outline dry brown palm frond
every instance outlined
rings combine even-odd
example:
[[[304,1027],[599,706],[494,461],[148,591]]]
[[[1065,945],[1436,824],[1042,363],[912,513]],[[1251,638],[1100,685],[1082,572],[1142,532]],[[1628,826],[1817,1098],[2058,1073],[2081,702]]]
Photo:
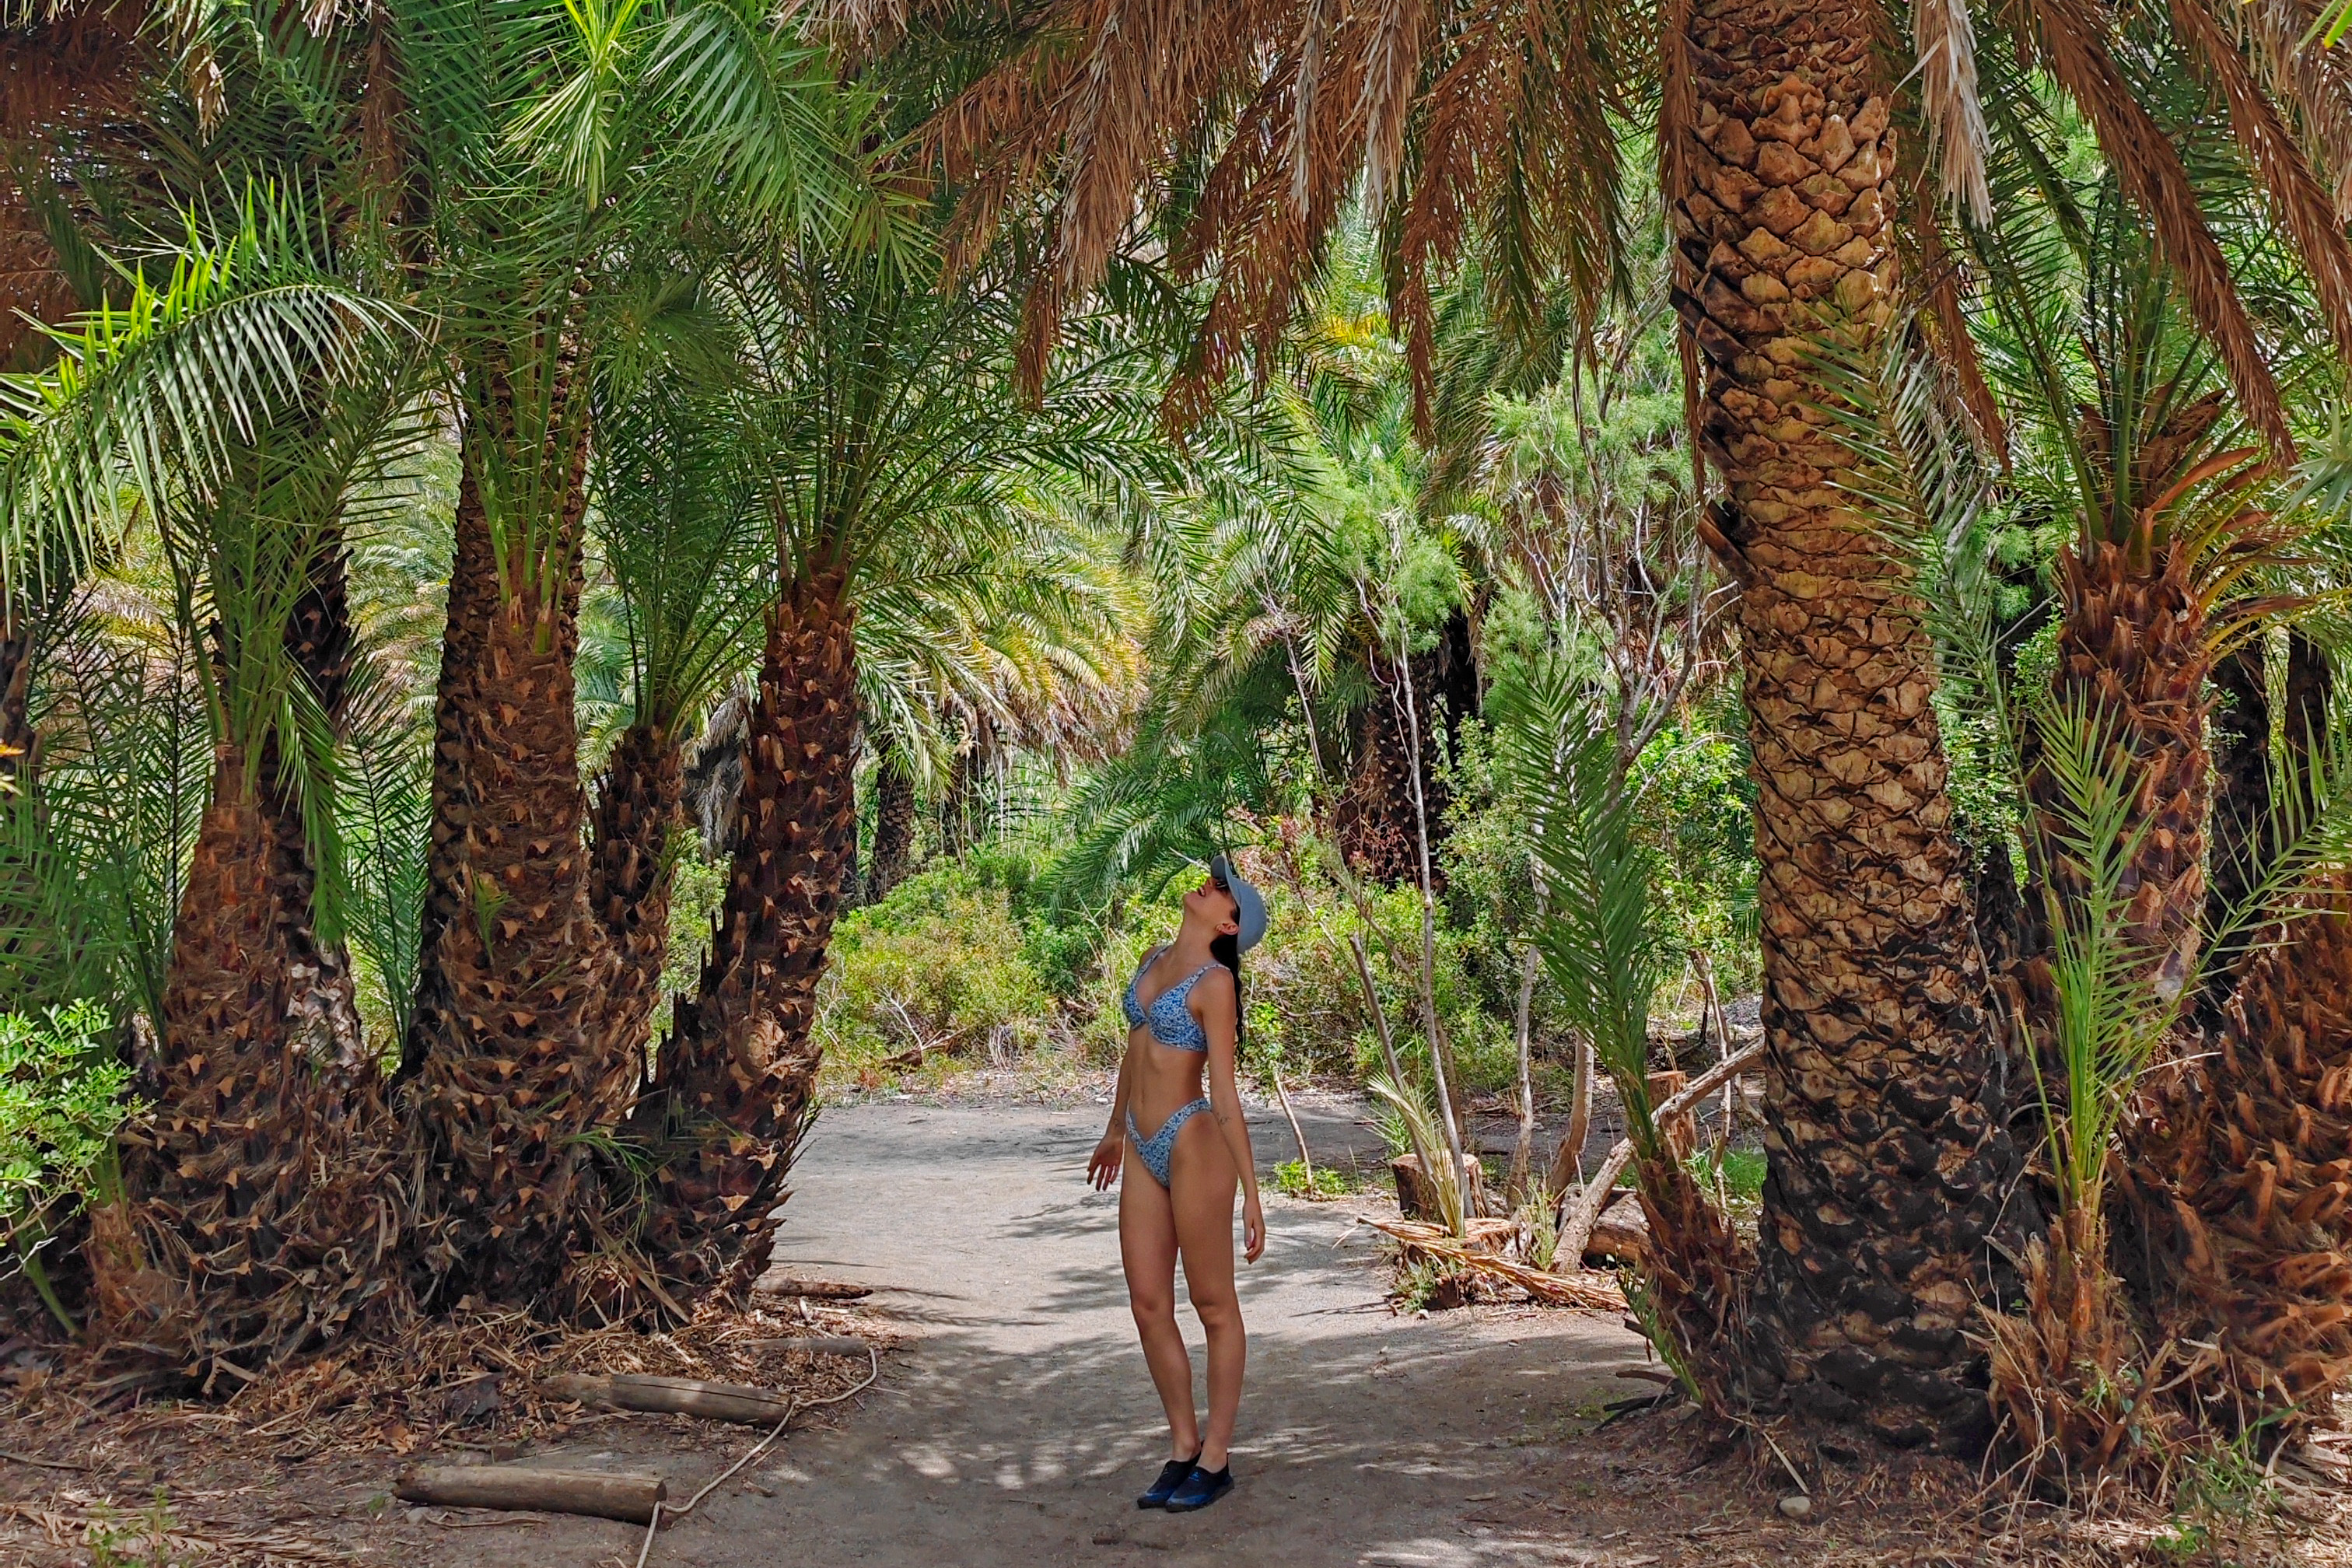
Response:
[[[2259,432],[2274,460],[2292,463],[2295,450],[2274,378],[2233,283],[2230,265],[2204,216],[2192,182],[2171,139],[2135,96],[2106,41],[2112,15],[2098,0],[2023,0],[2022,7],[2041,59],[2090,120],[2104,154],[2150,225],[2160,255],[2179,279],[2191,316],[2220,357],[2249,423]]]
[[[2352,359],[2352,250],[2335,206],[2279,112],[2238,47],[2209,9],[2208,0],[2173,0],[2172,10],[2179,31],[2204,71],[2217,83],[2227,101],[2235,136],[2302,256],[2340,355]]]
[[[1450,27],[1416,113],[1415,167],[1400,224],[1391,309],[1402,331],[1419,412],[1433,399],[1433,280],[1456,264],[1472,235],[1483,233],[1496,299],[1510,327],[1525,335],[1536,330],[1546,279],[1563,277],[1580,315],[1589,319],[1622,270],[1617,218],[1622,174],[1617,124],[1635,111],[1616,78],[1652,47],[1646,33],[1636,42],[1618,36],[1618,8],[1547,0],[1494,0]]]
[[[1364,73],[1357,110],[1365,126],[1364,177],[1366,203],[1374,223],[1380,220],[1402,175],[1408,119],[1413,110],[1431,21],[1426,0],[1370,0],[1363,9],[1368,20]]]
[[[1913,10],[1914,36],[1919,71],[1922,115],[1937,161],[1942,196],[1980,226],[1990,224],[1994,214],[1986,167],[1990,138],[1979,99],[1974,34],[1967,0],[1916,0]]]
[[[2330,181],[2338,216],[2352,217],[2352,51],[2311,47],[2306,41],[2321,18],[2321,9],[2310,0],[2252,0],[2234,8],[2240,26],[2251,36],[2252,48],[2273,98],[2291,108],[2324,178]]]
[[[1343,27],[1327,41],[1318,100],[1325,106],[1312,121],[1298,121],[1291,100],[1301,63],[1294,57],[1279,61],[1239,118],[1234,133],[1212,171],[1172,258],[1181,275],[1197,276],[1215,264],[1218,283],[1182,371],[1171,384],[1164,408],[1171,423],[1182,426],[1204,411],[1222,381],[1254,350],[1262,366],[1270,361],[1293,304],[1314,274],[1342,209],[1339,184],[1331,172],[1351,166],[1361,153],[1361,120],[1341,108],[1361,83],[1364,57],[1360,35]],[[1303,211],[1291,201],[1293,125],[1304,124],[1316,176]]]

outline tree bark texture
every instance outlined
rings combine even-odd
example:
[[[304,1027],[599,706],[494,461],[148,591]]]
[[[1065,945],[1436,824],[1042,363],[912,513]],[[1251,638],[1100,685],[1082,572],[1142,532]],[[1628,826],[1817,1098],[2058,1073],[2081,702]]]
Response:
[[[259,771],[225,746],[192,859],[174,929],[161,1047],[141,1074],[154,1114],[124,1140],[125,1205],[93,1217],[96,1296],[111,1337],[161,1354],[209,1379],[224,1364],[250,1373],[339,1338],[368,1314],[402,1300],[399,1251],[408,1205],[395,1176],[396,1139],[373,1065],[356,1054],[350,967],[317,942],[310,912],[316,880],[293,804]]]
[[[678,746],[659,728],[640,722],[623,731],[604,769],[591,825],[591,906],[597,911],[617,960],[614,984],[607,1005],[608,1026],[620,1047],[628,1053],[630,1077],[643,1080],[647,1030],[659,997],[669,934],[673,862],[667,851],[671,834],[683,825],[683,766]]]
[[[1819,411],[1836,398],[1810,367],[1820,349],[1864,349],[1897,320],[1889,85],[1873,51],[1880,11],[1860,0],[1697,0],[1685,36],[1696,100],[1669,166],[1679,171],[1671,213],[1681,261],[1675,303],[1705,369],[1702,438],[1729,492],[1709,522],[1737,580],[1755,777],[1767,1058],[1765,1213],[1747,1328],[1746,1395],[1900,1445],[1969,1450],[1988,1436],[1982,1359],[1967,1342],[1986,1243],[2020,1163],[2003,1116],[2001,1058],[1972,922],[1971,889],[1951,826],[1944,760],[1933,710],[1931,647],[1902,576],[1835,478],[1852,461]]]
[[[420,1073],[431,1041],[446,1027],[441,1013],[442,984],[433,971],[443,931],[465,907],[463,850],[470,816],[469,731],[461,700],[478,670],[497,596],[497,564],[478,474],[478,454],[470,448],[484,437],[469,425],[461,460],[441,659],[437,679],[430,784],[432,804],[426,851],[426,890],[420,919],[420,968],[417,997],[396,1079],[404,1083]]]
[[[2053,699],[2058,711],[2091,714],[2108,754],[2133,782],[2137,803],[2125,827],[2137,844],[2122,886],[2130,941],[2149,980],[2177,995],[2197,954],[2205,899],[2205,825],[2211,782],[2205,736],[2205,679],[2211,661],[2205,616],[2183,550],[2177,547],[2141,565],[2115,543],[2095,542],[2084,552],[2070,548],[2060,555],[2061,625]],[[2046,752],[2029,770],[2024,787],[2042,827],[2034,874],[2053,889],[2062,908],[2080,908],[2090,893],[2078,863],[2056,850],[2062,792],[2047,763]],[[2036,1026],[2047,1023],[2047,1009],[2036,1009]],[[2028,990],[2048,994],[2045,984]]]
[[[1377,655],[1372,661],[1374,694],[1361,714],[1354,764],[1332,812],[1332,828],[1339,848],[1357,875],[1384,886],[1418,880],[1419,851],[1412,781],[1414,756],[1392,670]],[[1461,721],[1477,713],[1477,679],[1466,618],[1456,611],[1437,646],[1406,658],[1422,719],[1419,765],[1428,805],[1433,858],[1444,840],[1450,795],[1437,766],[1442,751],[1450,757]]]
[[[553,1308],[572,1252],[597,1215],[594,1155],[584,1135],[616,1123],[637,1089],[634,1052],[609,1012],[618,964],[601,914],[590,902],[594,878],[583,832],[587,805],[579,773],[574,680],[581,530],[585,503],[583,447],[540,460],[561,463],[561,515],[539,523],[541,559],[567,563],[551,580],[516,545],[500,563],[489,519],[459,519],[458,566],[483,562],[488,581],[454,588],[439,716],[446,726],[436,761],[433,868],[438,921],[423,958],[418,1015],[423,1047],[411,1104],[426,1165],[428,1222],[419,1257],[433,1296]]]
[[[757,695],[751,711],[730,876],[696,997],[678,1000],[672,1034],[638,1124],[664,1155],[646,1243],[658,1268],[685,1293],[745,1289],[765,1267],[772,1241],[772,1212],[811,1103],[819,1056],[813,1031],[816,992],[856,829],[854,771],[856,717],[853,610],[839,574],[793,583],[770,616]]]
[[[2213,1049],[2158,1070],[2126,1131],[2127,1184],[2148,1257],[2141,1287],[2154,1294],[2160,1326],[2192,1351],[2189,1389],[2208,1424],[2240,1432],[2263,1422],[2266,1446],[2325,1418],[2352,1373],[2352,894],[2340,879],[2321,890],[2249,959]]]

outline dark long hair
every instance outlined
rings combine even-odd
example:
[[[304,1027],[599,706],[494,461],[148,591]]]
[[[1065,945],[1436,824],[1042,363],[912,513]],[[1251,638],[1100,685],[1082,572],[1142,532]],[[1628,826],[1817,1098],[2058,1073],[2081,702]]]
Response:
[[[1220,933],[1213,937],[1210,949],[1213,958],[1228,969],[1234,977],[1236,1005],[1235,1034],[1236,1061],[1239,1060],[1244,1041],[1244,1027],[1242,1000],[1242,981],[1237,934]]]

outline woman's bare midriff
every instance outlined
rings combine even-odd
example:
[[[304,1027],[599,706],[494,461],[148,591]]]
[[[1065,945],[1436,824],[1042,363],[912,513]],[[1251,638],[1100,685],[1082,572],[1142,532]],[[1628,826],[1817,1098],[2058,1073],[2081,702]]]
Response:
[[[1206,1055],[1165,1045],[1152,1037],[1147,1026],[1130,1031],[1129,1047],[1135,1071],[1129,1099],[1139,1131],[1148,1137],[1181,1107],[1202,1097]]]

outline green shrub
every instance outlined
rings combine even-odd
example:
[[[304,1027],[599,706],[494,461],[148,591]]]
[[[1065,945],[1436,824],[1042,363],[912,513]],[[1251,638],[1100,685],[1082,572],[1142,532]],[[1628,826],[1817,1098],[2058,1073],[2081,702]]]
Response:
[[[912,877],[881,901],[850,912],[835,927],[828,968],[819,994],[818,1037],[825,1050],[828,1076],[877,1081],[900,1070],[888,1059],[917,1049],[971,1058],[1035,1047],[1056,1021],[1054,999],[1029,961],[1004,888],[990,885],[969,867],[950,863]]]
[[[692,995],[698,987],[701,969],[708,953],[714,921],[725,893],[731,864],[730,856],[705,857],[698,830],[682,826],[673,835],[669,847],[674,865],[669,930],[661,984],[664,1001],[682,994]],[[657,1014],[657,1026],[667,1025],[667,1013]]]
[[[1646,798],[1645,833],[1662,852],[1664,878],[1654,895],[1683,946],[1706,952],[1725,997],[1753,990],[1760,982],[1754,825],[1755,795],[1739,712],[1727,685],[1722,700],[1687,724],[1669,724],[1654,739],[1642,762],[1655,781]]]
[[[0,1277],[21,1267],[55,1312],[64,1317],[33,1254],[41,1242],[111,1180],[114,1134],[133,1107],[128,1096],[130,1070],[116,1060],[108,1040],[110,1022],[102,1008],[88,1001],[46,1010],[40,1016],[0,1013]]]
[[[1317,1166],[1310,1184],[1301,1162],[1295,1160],[1278,1163],[1272,1172],[1273,1184],[1276,1191],[1288,1195],[1313,1198],[1329,1198],[1346,1196],[1350,1190],[1346,1174],[1328,1166]]]

